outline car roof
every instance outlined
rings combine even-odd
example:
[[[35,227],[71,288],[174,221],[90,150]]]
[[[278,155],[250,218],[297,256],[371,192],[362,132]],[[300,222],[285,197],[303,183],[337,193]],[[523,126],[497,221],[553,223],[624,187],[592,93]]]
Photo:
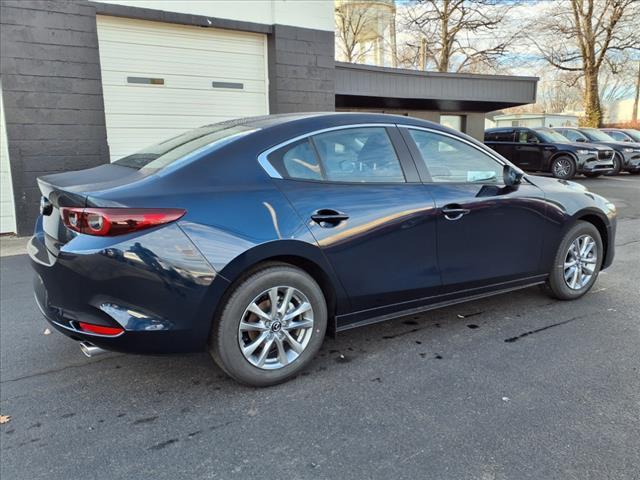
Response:
[[[263,129],[289,124],[314,123],[336,123],[336,125],[355,123],[389,123],[420,126],[425,126],[444,131],[448,129],[440,124],[408,116],[379,113],[359,112],[305,112],[303,113],[297,113],[275,114],[260,116],[240,118],[208,125],[206,127],[226,124],[230,126],[239,125]]]

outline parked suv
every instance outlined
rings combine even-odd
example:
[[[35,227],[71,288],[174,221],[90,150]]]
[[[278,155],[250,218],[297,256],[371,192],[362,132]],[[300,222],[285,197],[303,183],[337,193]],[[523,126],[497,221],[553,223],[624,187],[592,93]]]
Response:
[[[640,131],[633,129],[604,128],[600,130],[603,131],[617,141],[639,143],[640,141]]]
[[[560,127],[554,129],[571,141],[583,144],[588,143],[590,147],[593,145],[605,146],[611,148],[615,151],[614,164],[612,174],[616,174],[622,171],[627,171],[632,174],[636,174],[640,173],[640,143],[633,143],[621,141],[617,141],[606,133],[595,128],[578,128]]]
[[[563,136],[549,128],[504,127],[485,130],[485,144],[521,168],[528,171],[551,172],[556,178],[565,179],[572,179],[578,172],[590,177],[595,177],[612,171],[614,151],[610,148],[596,145],[586,145],[578,143],[572,143]]]

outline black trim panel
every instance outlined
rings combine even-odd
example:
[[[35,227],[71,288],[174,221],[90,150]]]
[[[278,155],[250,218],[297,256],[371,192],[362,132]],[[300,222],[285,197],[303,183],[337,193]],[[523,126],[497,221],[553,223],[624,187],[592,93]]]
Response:
[[[354,322],[341,325],[346,318],[361,316],[367,312],[365,311],[357,312],[336,317],[336,332],[339,332],[392,319],[446,307],[453,305],[470,301],[477,300],[525,288],[544,283],[549,275],[545,274],[531,277],[525,279],[491,285],[486,287],[481,287],[470,290],[473,291],[483,290],[505,285],[512,284],[503,288],[499,288],[465,296],[453,298],[449,298],[438,302],[425,304],[419,306],[362,319]],[[421,300],[423,301],[432,301],[440,296],[451,296],[451,293]],[[389,307],[382,307],[374,310],[383,310]]]
[[[166,11],[147,8],[97,2],[89,2],[96,10],[96,15],[103,15],[144,20],[195,26],[217,28],[223,29],[256,33],[269,34],[273,34],[273,25],[226,19]]]

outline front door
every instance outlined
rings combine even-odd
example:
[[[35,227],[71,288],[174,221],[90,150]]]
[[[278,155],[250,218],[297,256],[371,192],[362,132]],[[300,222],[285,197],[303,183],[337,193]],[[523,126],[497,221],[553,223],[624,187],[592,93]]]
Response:
[[[545,216],[545,205],[543,192],[525,180],[520,186],[508,187],[503,184],[503,165],[481,147],[469,142],[435,131],[409,128],[404,134],[420,163],[421,172],[425,177],[425,187],[434,199],[438,215],[437,228],[438,260],[442,277],[444,292],[460,291],[523,279],[540,274],[542,243],[545,229],[551,228]]]
[[[518,166],[525,170],[537,171],[542,169],[544,154],[544,145],[540,140],[535,133],[530,130],[523,129],[517,131],[514,155]]]
[[[277,183],[299,214],[330,261],[349,296],[354,312],[397,304],[400,310],[403,302],[437,294],[442,288],[436,258],[436,211],[433,199],[420,182],[412,159],[395,125],[345,128],[318,134],[287,145],[269,155],[269,161],[284,178]]]

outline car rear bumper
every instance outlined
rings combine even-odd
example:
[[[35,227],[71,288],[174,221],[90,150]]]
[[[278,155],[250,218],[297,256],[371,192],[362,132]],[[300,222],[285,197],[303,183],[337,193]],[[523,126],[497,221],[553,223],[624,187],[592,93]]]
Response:
[[[29,242],[28,250],[35,273],[34,290],[36,301],[45,318],[59,331],[76,340],[86,341],[105,349],[137,353],[162,353],[192,351],[203,349],[208,336],[213,310],[227,283],[217,274],[176,224],[120,237],[103,238],[80,235],[62,247],[56,256],[45,245],[45,234],[39,221],[34,235]],[[101,326],[123,328],[122,333],[113,336],[90,333],[81,329],[80,322]]]

